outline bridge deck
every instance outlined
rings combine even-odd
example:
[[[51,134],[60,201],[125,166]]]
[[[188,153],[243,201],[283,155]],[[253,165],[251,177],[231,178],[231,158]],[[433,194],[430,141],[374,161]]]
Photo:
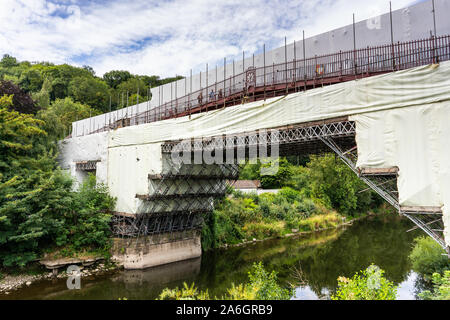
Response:
[[[450,60],[450,35],[424,39],[342,52],[302,59],[296,59],[282,63],[257,68],[251,67],[222,81],[210,85],[198,91],[187,93],[183,96],[157,106],[119,120],[113,118],[107,119],[105,114],[105,121],[108,125],[101,128],[93,128],[92,133],[128,126],[141,124],[190,115],[249,102],[263,100],[292,93],[378,75],[387,73],[440,62]]]

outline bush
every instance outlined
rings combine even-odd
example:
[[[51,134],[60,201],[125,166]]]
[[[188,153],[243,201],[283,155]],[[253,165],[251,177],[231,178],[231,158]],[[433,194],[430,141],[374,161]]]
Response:
[[[287,185],[292,175],[292,170],[291,172],[292,167],[289,163],[285,158],[280,158],[269,163],[266,163],[261,166],[262,170],[267,170],[274,174],[266,175],[261,175],[260,178],[262,187],[266,189],[277,189]]]
[[[350,279],[343,277],[338,277],[338,288],[335,294],[331,298],[334,300],[396,300],[397,287],[390,281],[385,278],[383,270],[372,264],[365,270],[356,274]]]
[[[438,273],[434,273],[432,277],[432,281],[434,286],[433,292],[427,290],[421,293],[419,293],[419,297],[425,300],[450,300],[450,270],[445,270],[443,277]]]
[[[318,200],[330,209],[334,209],[343,214],[352,215],[356,215],[358,211],[363,211],[368,210],[371,203],[371,191],[359,192],[363,189],[366,189],[366,185],[342,162],[334,157],[331,153],[320,157],[316,156],[311,157],[311,161],[308,163],[311,193],[312,197]]]
[[[208,291],[204,292],[200,291],[196,288],[194,282],[189,287],[185,281],[182,288],[180,290],[177,286],[175,289],[171,289],[165,288],[159,296],[159,300],[210,300]]]
[[[250,238],[262,239],[274,237],[281,236],[284,229],[284,221],[280,221],[275,223],[267,223],[263,222],[251,223],[244,225],[242,229],[247,239]]]
[[[415,244],[411,252],[409,257],[412,263],[413,270],[423,276],[425,280],[430,281],[434,273],[441,273],[445,270],[450,268],[450,260],[445,253],[445,252],[432,238],[423,236],[415,239]]]
[[[279,286],[277,282],[277,274],[274,270],[270,273],[265,270],[262,263],[260,261],[258,264],[254,263],[252,270],[248,273],[250,282],[249,287],[250,291],[256,292],[255,296],[257,300],[287,300],[291,297],[293,292],[290,290],[284,289]]]
[[[109,225],[111,218],[110,211],[115,207],[115,199],[109,196],[108,190],[106,186],[102,184],[96,184],[96,180],[94,175],[90,174],[81,186],[78,192],[73,194],[73,209],[67,217],[65,228],[69,229],[68,239],[68,243],[77,250],[88,247],[95,248],[108,248],[110,244],[110,238],[111,234]]]
[[[342,221],[342,217],[335,213],[330,213],[326,214],[322,214],[313,216],[307,219],[298,220],[298,224],[297,228],[302,231],[314,231],[320,229],[335,227]]]
[[[220,299],[225,300],[288,300],[293,295],[293,291],[280,287],[277,282],[277,274],[274,270],[270,273],[265,270],[261,262],[257,264],[254,262],[252,269],[248,274],[249,282],[244,284],[240,284],[236,286],[232,283],[232,287],[227,290],[227,294]],[[165,288],[161,293],[159,297],[160,300],[211,300],[208,291],[198,291],[193,282],[190,287],[185,282],[180,290],[178,287],[171,289]]]

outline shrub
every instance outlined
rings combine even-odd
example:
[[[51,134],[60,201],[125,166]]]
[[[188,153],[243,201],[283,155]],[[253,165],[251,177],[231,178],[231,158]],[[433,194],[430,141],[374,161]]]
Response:
[[[266,163],[261,166],[263,170],[269,171],[274,174],[262,175],[261,178],[261,184],[263,188],[268,189],[277,189],[287,185],[292,175],[292,165],[284,158],[280,158],[269,163]]]
[[[450,261],[445,252],[432,238],[423,236],[415,239],[415,244],[411,252],[409,257],[412,263],[413,270],[423,276],[425,280],[431,280],[433,273],[442,273],[446,269],[450,269]]]
[[[334,300],[396,300],[397,287],[390,281],[385,278],[383,270],[372,264],[366,270],[356,274],[350,279],[343,277],[338,277],[338,288],[335,294],[331,298]]]
[[[354,215],[359,211],[363,211],[368,209],[371,201],[371,192],[358,192],[366,188],[365,184],[343,163],[335,158],[331,153],[323,156],[313,156],[308,164],[311,191],[311,195],[329,208],[333,208],[343,214]]]
[[[443,277],[438,273],[434,273],[432,277],[432,281],[434,286],[433,292],[427,290],[421,293],[419,293],[419,297],[425,300],[450,300],[450,270],[445,270]]]
[[[232,287],[227,290],[227,294],[220,299],[224,300],[289,300],[293,293],[292,290],[285,289],[279,286],[277,282],[277,274],[274,270],[270,273],[265,270],[261,262],[257,264],[254,262],[252,269],[248,274],[249,282],[244,284],[240,284],[236,286],[232,283]],[[171,289],[165,288],[161,293],[159,297],[160,300],[211,300],[208,291],[198,291],[193,282],[190,287],[185,282],[180,290],[178,287]]]
[[[262,263],[260,261],[258,264],[254,263],[252,270],[248,273],[250,282],[249,284],[250,290],[256,292],[255,297],[260,300],[288,300],[292,295],[292,291],[282,288],[278,285],[277,280],[277,274],[274,270],[270,273],[265,270]]]
[[[216,237],[215,237],[217,245],[228,244],[234,244],[240,242],[244,237],[240,226],[234,222],[227,213],[228,212],[223,212],[219,210],[214,210],[213,214],[215,215],[215,233]]]
[[[276,197],[279,198],[281,198],[286,200],[290,203],[292,203],[296,201],[302,201],[303,199],[299,191],[293,189],[289,187],[284,187],[277,193]]]
[[[295,208],[297,212],[301,215],[302,218],[307,218],[317,212],[316,204],[310,199],[305,199],[302,201],[297,203]]]
[[[281,235],[284,229],[284,223],[285,222],[281,221],[269,223],[262,222],[245,224],[242,230],[245,234],[246,238],[251,238],[262,239],[272,237],[276,237]]]
[[[336,213],[331,213],[325,214],[316,215],[304,220],[299,220],[298,226],[299,230],[306,231],[311,231],[333,227],[335,227],[342,221],[342,217]]]
[[[115,207],[115,199],[109,196],[108,190],[106,186],[102,184],[97,184],[94,175],[90,174],[80,188],[78,192],[74,193],[74,201],[73,210],[67,222],[67,227],[70,231],[69,242],[76,249],[80,249],[83,247],[89,247],[102,248],[109,247],[110,243],[110,230],[109,225],[111,218],[110,211]]]
[[[208,292],[198,291],[193,282],[189,287],[185,281],[182,288],[180,290],[177,286],[175,289],[171,289],[165,288],[161,293],[158,300],[210,300]]]

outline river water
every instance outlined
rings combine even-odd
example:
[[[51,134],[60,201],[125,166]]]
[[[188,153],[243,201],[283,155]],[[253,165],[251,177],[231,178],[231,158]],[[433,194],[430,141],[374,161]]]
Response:
[[[338,276],[350,277],[356,272],[374,263],[384,270],[388,279],[399,285],[398,299],[415,299],[421,284],[416,274],[412,272],[408,256],[411,250],[413,239],[421,233],[419,231],[405,232],[412,227],[410,222],[397,216],[382,215],[365,218],[345,227],[292,238],[268,240],[243,246],[205,252],[201,258],[143,270],[120,271],[107,275],[81,279],[81,290],[67,290],[65,279],[47,280],[36,283],[5,296],[1,296],[0,299],[116,299],[125,297],[129,299],[155,299],[163,288],[181,286],[186,281],[189,285],[193,282],[202,290],[208,289],[210,296],[221,297],[231,285],[248,281],[247,274],[254,262],[262,261],[267,270],[277,270],[280,283],[286,285],[291,284],[296,287],[294,299],[325,299],[336,289]]]

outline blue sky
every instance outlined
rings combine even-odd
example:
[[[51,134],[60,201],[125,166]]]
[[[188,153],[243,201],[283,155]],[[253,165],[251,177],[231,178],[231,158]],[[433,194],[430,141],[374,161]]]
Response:
[[[127,70],[136,74],[155,74],[163,76],[187,75],[190,69],[198,70],[208,63],[213,66],[227,57],[227,61],[241,57],[243,49],[249,54],[260,50],[265,42],[268,49],[283,45],[285,35],[289,42],[300,39],[302,29],[310,36],[352,23],[353,11],[359,21],[389,11],[389,1],[381,0],[362,1],[358,0],[229,0],[225,1],[187,0],[156,1],[152,0],[136,0],[132,1],[104,0],[89,1],[85,0],[0,0],[0,54],[8,53],[22,60],[91,65],[99,76],[110,70]],[[419,2],[416,0],[392,0],[393,10]]]

